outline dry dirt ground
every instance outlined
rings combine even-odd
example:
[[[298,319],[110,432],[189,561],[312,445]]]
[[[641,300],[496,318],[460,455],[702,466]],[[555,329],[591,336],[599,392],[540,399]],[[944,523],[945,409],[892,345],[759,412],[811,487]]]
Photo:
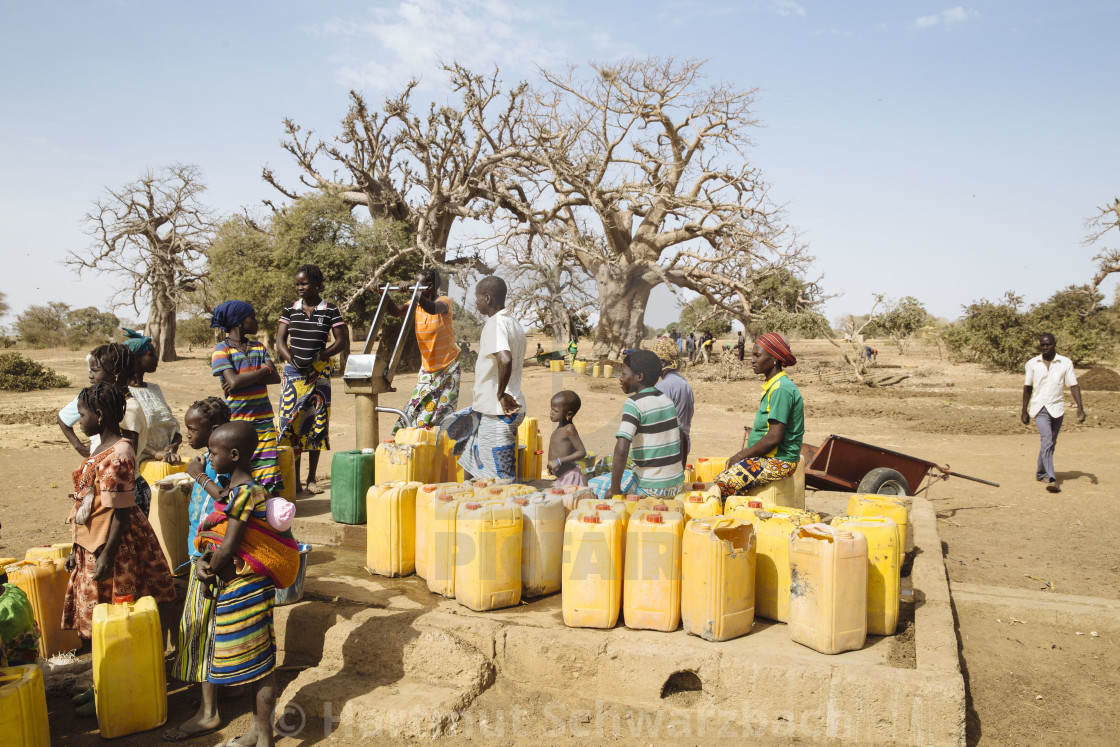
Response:
[[[910,374],[901,384],[876,390],[846,382],[835,350],[825,342],[805,341],[793,345],[801,362],[789,372],[801,388],[806,402],[807,442],[817,443],[829,434],[840,434],[950,465],[953,470],[1001,483],[998,489],[955,478],[933,485],[928,495],[936,506],[948,573],[952,582],[1120,599],[1117,572],[1120,568],[1120,517],[1113,504],[1120,479],[1120,392],[1084,392],[1089,417],[1083,426],[1067,416],[1055,456],[1063,493],[1050,495],[1034,479],[1038,434],[1020,423],[1021,377],[943,361],[936,348],[915,346],[903,354],[885,342],[878,345],[881,373]],[[958,638],[968,686],[968,737],[971,744],[1113,744],[1110,726],[1120,718],[1120,654],[1111,631],[1093,637],[1024,617],[1011,621],[958,603]],[[0,555],[20,555],[30,545],[65,540],[70,474],[80,461],[55,426],[55,412],[85,384],[83,354],[65,350],[27,351],[29,355],[72,379],[72,388],[17,394],[0,392]],[[697,399],[692,456],[727,455],[737,450],[757,403],[759,381],[735,362],[688,369]],[[589,448],[605,454],[611,447],[623,397],[616,382],[550,374],[543,368],[526,369],[525,384],[530,414],[539,417],[546,432],[548,400],[554,391],[570,387],[584,399],[576,424]],[[192,400],[220,392],[209,373],[207,353],[195,350],[153,375],[180,416]],[[74,720],[62,700],[51,698],[52,730],[57,744],[95,744],[96,724]],[[341,386],[336,385],[331,436],[336,449],[353,446],[353,409]],[[193,691],[172,687],[169,724],[179,723],[190,714]],[[233,737],[247,725],[247,699],[226,708],[235,721],[221,733]],[[401,373],[397,381],[401,391],[382,397],[382,405],[399,406],[407,399],[412,377]],[[121,740],[122,744],[158,744],[158,732]],[[461,390],[469,399],[474,377],[466,376]],[[493,693],[486,693],[483,706],[494,708]],[[217,735],[191,744],[216,743]]]

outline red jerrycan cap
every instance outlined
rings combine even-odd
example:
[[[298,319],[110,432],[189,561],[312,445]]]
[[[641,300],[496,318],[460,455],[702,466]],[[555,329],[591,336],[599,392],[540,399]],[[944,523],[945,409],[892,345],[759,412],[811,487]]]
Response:
[[[489,493],[495,495],[499,495],[503,492],[503,488],[495,486],[488,489]]]
[[[749,501],[748,504],[748,508],[762,508],[762,503],[759,501]]]
[[[450,502],[456,499],[453,495],[445,494],[439,496],[437,499],[443,502]]]
[[[513,502],[520,506],[527,506],[529,503],[529,499],[522,497],[516,497]]]
[[[424,485],[422,490],[429,493],[434,492],[438,489],[436,485]]]
[[[471,502],[464,505],[467,510],[476,510],[480,508],[482,504],[477,502]]]
[[[581,517],[581,521],[585,523],[596,524],[600,523],[600,517],[596,514],[589,514]]]
[[[611,510],[611,505],[606,503],[600,503],[595,506],[595,510]]]
[[[706,497],[700,495],[689,495],[687,500],[691,503],[702,503]]]
[[[130,604],[134,603],[134,599],[133,595],[129,594],[113,594],[113,604]]]
[[[666,504],[662,503],[651,506],[651,510],[656,511],[667,511],[670,509]]]
[[[563,495],[565,492],[563,488],[557,487],[552,487],[549,492],[554,495]]]
[[[663,517],[661,513],[653,513],[646,516],[645,518],[647,522],[656,524],[663,523]]]

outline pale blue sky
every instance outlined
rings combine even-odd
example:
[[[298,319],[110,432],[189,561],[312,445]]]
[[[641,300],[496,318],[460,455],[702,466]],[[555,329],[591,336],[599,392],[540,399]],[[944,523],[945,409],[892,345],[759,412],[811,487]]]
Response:
[[[279,196],[259,178],[265,163],[291,177],[289,160],[279,146],[283,116],[325,133],[335,132],[353,86],[377,100],[413,75],[424,76],[423,96],[444,96],[436,60],[457,59],[480,71],[498,64],[506,82],[533,76],[534,63],[548,68],[633,54],[709,58],[708,77],[758,89],[754,158],[817,259],[814,266],[829,293],[828,316],[867,311],[872,292],[917,296],[937,316],[957,317],[964,303],[1013,289],[1032,303],[1091,276],[1093,249],[1082,247],[1083,221],[1120,192],[1120,119],[1115,32],[1120,26],[1120,3],[1100,1],[884,2],[539,2],[425,0],[369,2],[3,2],[0,17],[0,252],[9,270],[0,286],[15,313],[31,304],[60,299],[76,306],[105,303],[112,290],[108,280],[78,280],[61,262],[68,251],[87,245],[80,218],[106,185],[122,185],[149,168],[175,162],[198,164],[208,185],[207,202],[223,213]],[[661,326],[677,314],[654,311],[647,322]]]

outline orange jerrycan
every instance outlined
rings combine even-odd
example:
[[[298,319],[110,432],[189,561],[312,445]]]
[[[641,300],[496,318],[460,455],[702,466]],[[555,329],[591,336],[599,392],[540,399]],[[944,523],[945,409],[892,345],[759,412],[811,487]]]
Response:
[[[760,501],[764,507],[779,506],[798,508],[804,509],[805,503],[804,460],[799,460],[795,472],[782,479],[761,485],[751,489],[746,493],[747,497]]]
[[[755,572],[756,549],[753,525],[733,517],[717,516],[689,521],[685,527],[682,551],[682,583],[681,610],[684,628],[689,633],[711,641],[724,641],[749,633],[753,624],[755,611]]]
[[[727,464],[727,458],[723,457],[699,457],[694,462],[694,468],[697,482],[711,483],[717,475],[725,469]]]
[[[859,532],[850,532],[823,524],[809,524],[798,528],[789,538],[791,575],[792,580],[789,608],[789,629],[792,640],[827,655],[862,648],[866,639],[867,605],[867,544],[865,536]]]
[[[624,624],[629,628],[672,632],[679,626],[681,606],[681,546],[685,517],[673,511],[648,511],[638,510],[627,524],[624,562],[623,607]]]
[[[47,707],[42,671],[38,665],[32,664],[13,667],[0,668],[0,732],[3,744],[13,747],[51,747]]]
[[[569,627],[612,628],[617,622],[621,604],[623,552],[622,544],[623,530],[623,519],[615,511],[577,510],[569,514],[565,527],[562,572],[562,611],[564,624]]]
[[[419,482],[398,483],[371,486],[367,493],[367,570],[375,574],[390,577],[407,576],[415,571],[416,545],[416,505],[417,491],[421,486]]]
[[[690,491],[679,495],[678,498],[683,505],[685,514],[688,519],[705,518],[719,515],[723,513],[723,502],[719,495],[713,495],[709,492],[699,491]]]
[[[514,606],[520,603],[522,590],[521,569],[522,530],[523,520],[521,507],[514,503],[483,501],[465,501],[459,503],[456,521],[456,547],[455,598],[461,604],[475,611],[485,611]]]
[[[163,641],[156,601],[148,595],[135,602],[95,605],[92,623],[93,676],[96,708],[101,737],[113,738],[149,730],[164,724],[167,718],[167,695],[163,651]]]
[[[511,497],[507,501],[519,506],[522,513],[522,534],[521,567],[522,593],[523,597],[535,597],[553,593],[560,590],[564,530],[566,514],[562,494],[554,494],[550,492]]]
[[[65,559],[58,558],[51,560],[43,560],[21,566],[9,571],[9,581],[24,592],[31,606],[34,617],[40,629],[39,652],[42,657],[46,658],[59,653],[77,649],[81,644],[76,630],[63,630],[61,626],[63,603],[71,574],[65,568]]]
[[[866,537],[868,552],[867,587],[867,633],[874,635],[893,635],[896,629],[899,611],[901,554],[899,526],[891,519],[882,517],[863,517],[837,516],[831,522],[831,526],[851,532],[859,532]]]
[[[755,612],[758,616],[781,622],[788,621],[789,590],[790,586],[789,537],[798,526],[820,521],[819,514],[776,506],[772,510],[738,507],[727,514],[754,525],[756,540]]]
[[[192,481],[187,475],[176,475],[151,484],[151,503],[148,518],[172,573],[176,575],[184,575],[190,567],[189,562],[190,557],[187,542],[189,527],[189,506]]]
[[[892,519],[898,524],[901,543],[900,551],[904,554],[908,546],[908,505],[905,497],[871,494],[858,494],[850,496],[847,508],[847,514],[851,516],[879,516]]]
[[[279,445],[277,451],[277,464],[280,471],[284,487],[277,495],[289,501],[294,501],[296,497],[296,490],[297,478],[295,464],[295,456],[291,446],[287,445]]]
[[[173,465],[166,462],[153,459],[142,461],[139,466],[138,472],[151,486],[157,482],[177,473],[185,473],[186,467],[186,461],[181,461],[179,464]]]

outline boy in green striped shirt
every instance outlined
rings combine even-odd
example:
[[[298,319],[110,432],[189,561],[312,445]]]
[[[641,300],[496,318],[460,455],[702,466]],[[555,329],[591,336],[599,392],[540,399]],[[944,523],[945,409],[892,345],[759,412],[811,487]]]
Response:
[[[677,495],[683,481],[682,438],[674,402],[654,387],[661,376],[662,366],[657,356],[649,350],[635,350],[624,357],[619,378],[621,387],[629,396],[624,404],[621,422],[617,433],[612,468],[610,495],[620,494],[623,474],[628,457],[632,457],[639,494],[656,497],[667,497]]]

